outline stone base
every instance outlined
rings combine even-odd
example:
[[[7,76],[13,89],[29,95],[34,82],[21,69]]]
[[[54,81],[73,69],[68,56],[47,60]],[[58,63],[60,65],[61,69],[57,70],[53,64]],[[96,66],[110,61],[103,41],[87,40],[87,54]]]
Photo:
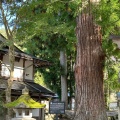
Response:
[[[13,118],[10,120],[37,120],[34,118]]]

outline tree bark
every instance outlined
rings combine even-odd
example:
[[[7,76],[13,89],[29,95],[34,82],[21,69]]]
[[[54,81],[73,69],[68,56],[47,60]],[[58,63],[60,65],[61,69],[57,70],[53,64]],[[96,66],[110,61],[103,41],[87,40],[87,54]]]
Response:
[[[67,61],[66,52],[63,50],[61,50],[60,53],[60,57],[61,71],[61,101],[65,102],[65,107],[67,110],[68,106],[68,98],[67,85]]]
[[[6,103],[12,102],[11,101],[11,90],[14,76],[14,59],[15,61],[14,52],[14,45],[13,43],[10,47],[9,45],[9,55],[10,69],[10,77],[7,82],[6,95]],[[8,108],[8,112],[7,110],[8,113],[6,117],[7,120],[11,120],[12,113],[12,109]]]
[[[103,84],[103,65],[104,57],[102,49],[101,38],[100,27],[94,23],[93,16],[89,13],[91,12],[85,12],[83,13],[77,17],[77,25],[76,29],[77,43],[77,54],[75,70],[76,92],[75,90],[75,104],[76,102],[75,109],[75,115],[74,120],[107,120],[106,112],[105,107],[104,97]]]
[[[14,59],[15,61],[14,52],[14,39],[13,35],[15,35],[17,23],[18,23],[17,16],[13,16],[16,18],[12,18],[14,17],[10,14],[8,14],[10,15],[6,14],[6,9],[7,9],[7,12],[10,12],[11,11],[11,7],[9,6],[13,6],[13,3],[9,1],[0,1],[0,8],[1,18],[1,22],[4,26],[7,37],[7,41],[8,40],[10,44],[9,45],[9,55],[10,71],[10,77],[7,82],[6,89],[6,103],[11,102],[11,91],[12,85],[14,74]],[[8,115],[6,117],[7,120],[11,120],[11,116],[12,112],[11,109],[8,108]],[[9,21],[14,21],[14,25],[11,27],[10,23],[12,23]],[[14,3],[14,7],[16,8],[17,4],[16,2],[16,6]],[[5,10],[4,8],[4,5],[6,5],[6,8]]]

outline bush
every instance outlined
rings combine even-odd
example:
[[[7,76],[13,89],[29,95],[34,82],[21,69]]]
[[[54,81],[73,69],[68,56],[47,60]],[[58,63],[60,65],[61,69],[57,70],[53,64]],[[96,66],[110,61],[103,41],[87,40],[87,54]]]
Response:
[[[5,118],[6,112],[6,108],[3,107],[4,102],[2,101],[4,101],[3,98],[3,93],[4,92],[0,93],[0,120],[4,118]]]

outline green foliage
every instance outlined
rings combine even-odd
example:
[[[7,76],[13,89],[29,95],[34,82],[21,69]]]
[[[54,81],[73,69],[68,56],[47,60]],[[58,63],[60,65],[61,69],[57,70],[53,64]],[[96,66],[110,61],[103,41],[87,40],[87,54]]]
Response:
[[[1,92],[0,95],[0,116],[5,116],[6,113],[6,109],[3,107],[4,103],[3,96],[3,92]]]
[[[111,58],[109,57],[114,56],[115,59],[119,59],[120,57],[120,52],[118,48],[117,44],[113,43],[114,42],[110,39],[111,40],[105,40],[101,43],[104,43],[102,44],[104,52],[106,53],[106,57],[107,57]]]
[[[120,5],[118,1],[119,0],[109,0],[111,1],[105,0],[101,0],[101,2],[95,7],[93,11],[94,11],[94,14],[97,22],[102,28],[102,35],[105,37],[107,37],[111,34],[117,34],[120,32],[116,29],[120,26],[120,13],[119,15],[120,9],[119,10],[120,6]]]
[[[21,40],[19,46],[20,44],[21,48],[25,47],[27,51],[28,52],[38,57],[40,57],[49,60],[54,63],[53,64],[53,65],[47,69],[43,68],[39,70],[42,74],[44,78],[44,81],[47,87],[48,87],[59,94],[60,94],[60,78],[61,72],[59,60],[60,52],[61,49],[66,49],[68,55],[71,51],[73,52],[73,56],[75,55],[75,45],[76,39],[74,30],[76,25],[75,23],[74,12],[76,4],[72,4],[72,1],[51,1],[47,0],[45,1],[39,0],[26,4],[23,8],[22,6],[19,12],[21,13],[19,14],[23,13],[24,19],[21,19],[21,23],[19,24],[18,33],[17,39]],[[74,57],[73,57],[73,61],[75,61],[75,57]],[[70,56],[69,59],[71,59]],[[22,12],[25,11],[27,12]],[[68,73],[70,72],[69,70]]]
[[[119,81],[117,80],[119,80],[118,76],[119,78],[118,74],[119,70],[119,66],[118,65],[120,64],[116,64],[111,60],[112,61],[108,60],[107,59],[106,63],[105,67],[106,65],[105,70],[105,84],[108,85],[110,90],[113,91],[119,91],[120,89],[119,90],[120,86]]]
[[[25,26],[17,30],[22,32],[21,33],[19,32],[20,35],[22,39],[30,39],[34,36],[42,34],[41,35],[47,36],[49,33],[52,34],[58,34],[58,33],[65,36],[66,35],[71,34],[71,30],[74,31],[75,25],[75,21],[72,14],[73,14],[72,10],[68,10],[70,9],[69,6],[64,3],[60,2],[50,2],[49,4],[46,2],[41,2],[41,4],[38,2],[34,2],[34,5],[33,2],[23,7],[21,7],[20,13],[22,13],[27,9],[28,9],[28,13],[27,11],[22,14],[26,17],[23,19],[21,19],[21,23],[20,26]],[[36,13],[33,12],[35,8],[37,10],[41,9],[42,10]],[[52,10],[52,12],[49,12],[49,9],[53,9]],[[73,21],[74,19],[74,23]],[[27,22],[28,20],[28,24]],[[32,36],[31,34],[32,32]],[[68,35],[67,37],[69,37]],[[51,7],[52,5],[52,8]],[[46,34],[47,32],[47,35]]]
[[[45,87],[46,87],[45,83],[44,80],[45,82],[43,75],[43,74],[38,71],[36,72],[34,77],[36,78],[34,79],[35,83],[37,83]]]
[[[105,52],[105,61],[104,65],[105,69],[104,68],[105,79],[105,83],[106,85],[104,86],[109,86],[109,89],[112,91],[118,91],[120,86],[120,84],[118,82],[118,76],[119,68],[119,64],[118,60],[120,59],[120,50],[118,48],[117,44],[113,43],[113,41],[111,40],[104,40],[103,38],[103,44],[102,44],[104,52]]]
[[[41,68],[40,70],[43,74],[45,81],[44,81],[47,87],[49,88],[60,95],[61,88],[60,83],[60,67],[59,60],[56,58],[52,59],[52,58],[50,59],[54,61],[54,63],[51,67],[44,69]]]

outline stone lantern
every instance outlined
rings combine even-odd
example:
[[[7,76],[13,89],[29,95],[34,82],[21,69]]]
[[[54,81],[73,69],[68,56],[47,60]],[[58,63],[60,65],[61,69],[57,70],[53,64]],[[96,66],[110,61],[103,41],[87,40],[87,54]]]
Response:
[[[16,100],[10,103],[5,104],[5,107],[12,108],[13,108],[14,111],[16,115],[14,119],[13,117],[12,120],[37,120],[34,118],[32,118],[32,109],[40,108],[44,108],[45,106],[45,104],[42,104],[33,100],[29,95],[29,90],[25,87],[22,91],[22,95]]]

